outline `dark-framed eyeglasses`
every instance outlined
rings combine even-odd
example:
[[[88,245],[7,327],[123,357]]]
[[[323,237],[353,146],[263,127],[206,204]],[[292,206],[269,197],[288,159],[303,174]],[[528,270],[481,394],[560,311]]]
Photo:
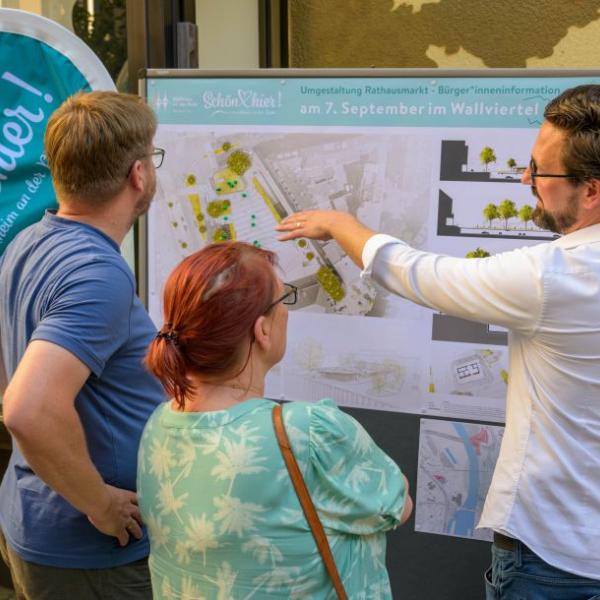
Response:
[[[572,174],[559,174],[539,173],[537,169],[537,165],[534,159],[530,158],[529,166],[531,181],[531,187],[533,188],[537,187],[535,182],[536,178],[556,178],[577,179],[577,176]]]
[[[151,153],[143,155],[138,159],[144,158],[151,157],[153,165],[156,169],[160,168],[163,162],[165,153],[165,149],[155,147]],[[133,168],[135,160],[131,165],[127,173],[127,178],[129,177]]]
[[[281,303],[288,305],[293,305],[297,303],[298,292],[298,288],[292,284],[284,283],[283,285],[284,289],[284,293],[277,299],[268,306],[264,313],[268,313],[276,304]]]
[[[147,156],[151,157],[153,164],[156,169],[160,168],[163,162],[165,154],[165,149],[155,147],[153,151]]]

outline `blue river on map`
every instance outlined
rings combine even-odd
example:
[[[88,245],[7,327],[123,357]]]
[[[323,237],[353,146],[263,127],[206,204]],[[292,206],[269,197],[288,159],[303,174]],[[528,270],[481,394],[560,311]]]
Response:
[[[462,440],[469,460],[469,479],[467,497],[461,506],[449,520],[446,531],[451,534],[463,536],[472,536],[475,525],[475,519],[479,486],[479,466],[477,456],[474,448],[470,441],[468,433],[462,423],[453,423],[454,428]]]

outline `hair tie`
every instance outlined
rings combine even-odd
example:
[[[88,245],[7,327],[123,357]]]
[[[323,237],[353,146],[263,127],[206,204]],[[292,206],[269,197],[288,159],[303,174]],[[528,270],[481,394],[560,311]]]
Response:
[[[178,339],[178,335],[177,331],[173,329],[172,323],[167,323],[156,335],[156,339],[164,339],[177,345]]]

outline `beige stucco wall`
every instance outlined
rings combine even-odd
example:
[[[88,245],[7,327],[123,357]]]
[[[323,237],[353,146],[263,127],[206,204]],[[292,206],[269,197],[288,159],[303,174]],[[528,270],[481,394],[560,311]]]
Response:
[[[290,66],[297,67],[600,67],[600,0],[290,0]]]
[[[196,0],[196,22],[198,26],[198,55],[200,68],[258,68],[259,60],[258,0]]]

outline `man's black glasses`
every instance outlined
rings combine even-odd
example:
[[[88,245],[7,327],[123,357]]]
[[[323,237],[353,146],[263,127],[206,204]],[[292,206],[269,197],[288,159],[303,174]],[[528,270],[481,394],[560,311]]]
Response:
[[[160,168],[163,162],[165,153],[164,149],[155,147],[153,151],[149,155],[152,159],[153,164],[156,169]]]
[[[535,179],[539,177],[548,178],[577,178],[577,176],[572,174],[558,174],[538,173],[537,169],[537,165],[532,157],[529,163],[530,176],[532,181],[531,186],[536,188]]]
[[[140,160],[142,158],[151,157],[153,164],[156,169],[160,168],[163,162],[165,153],[164,149],[155,147],[151,153],[140,156]],[[127,173],[127,179],[131,173],[135,160],[130,167]]]
[[[276,300],[270,304],[264,312],[266,313],[270,311],[276,304],[281,303],[288,305],[293,305],[297,303],[298,289],[297,287],[293,285],[288,283],[283,284],[284,289],[284,293]]]

